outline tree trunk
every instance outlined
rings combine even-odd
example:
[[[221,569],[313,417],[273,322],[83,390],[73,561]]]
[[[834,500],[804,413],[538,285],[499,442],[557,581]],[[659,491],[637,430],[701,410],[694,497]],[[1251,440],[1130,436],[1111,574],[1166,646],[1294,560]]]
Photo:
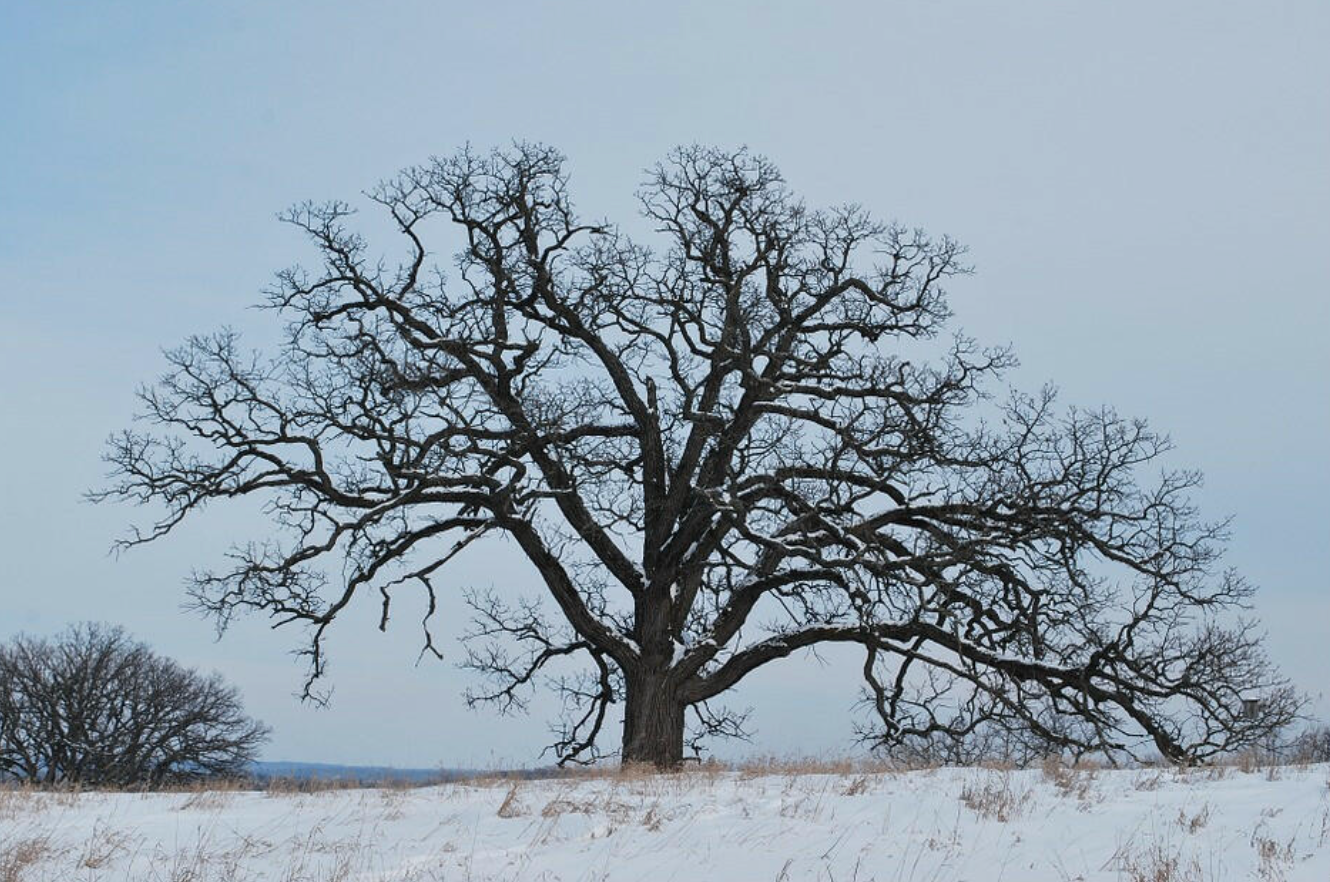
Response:
[[[677,767],[683,760],[684,705],[663,673],[644,673],[626,677],[626,689],[622,760],[624,764],[647,763],[662,769]]]

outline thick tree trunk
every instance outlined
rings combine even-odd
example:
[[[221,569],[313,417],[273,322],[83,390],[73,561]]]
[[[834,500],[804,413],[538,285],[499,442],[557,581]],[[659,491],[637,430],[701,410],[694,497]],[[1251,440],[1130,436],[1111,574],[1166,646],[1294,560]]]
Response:
[[[683,760],[684,705],[666,679],[663,673],[644,673],[626,677],[626,689],[622,760],[625,764],[636,763],[648,763],[661,769],[677,767]]]

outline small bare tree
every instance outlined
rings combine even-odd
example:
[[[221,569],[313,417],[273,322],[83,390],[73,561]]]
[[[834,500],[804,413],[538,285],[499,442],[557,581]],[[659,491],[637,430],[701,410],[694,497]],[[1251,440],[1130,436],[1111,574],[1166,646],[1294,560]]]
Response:
[[[1312,723],[1296,736],[1292,740],[1286,751],[1287,755],[1295,762],[1318,763],[1330,763],[1330,725],[1319,723]]]
[[[1251,593],[1239,576],[1215,570],[1226,528],[1200,520],[1188,497],[1200,476],[1173,470],[1146,486],[1137,477],[1170,449],[1167,439],[1108,410],[1058,412],[1052,393],[990,397],[1012,355],[943,334],[949,315],[942,286],[965,269],[958,244],[876,221],[856,206],[812,211],[790,193],[772,163],[743,151],[682,148],[651,173],[639,197],[659,244],[652,250],[609,224],[580,222],[569,199],[560,154],[537,145],[480,155],[467,152],[405,171],[368,194],[400,233],[404,257],[378,257],[350,226],[348,204],[302,204],[283,217],[311,238],[322,264],[280,273],[267,305],[288,320],[285,346],[271,359],[242,350],[233,332],[194,338],[169,354],[172,371],[141,395],[149,431],[129,431],[111,440],[112,485],[94,496],[164,504],[165,515],[125,544],[156,540],[210,501],[260,495],[288,540],[237,546],[227,569],[195,577],[191,596],[222,623],[246,608],[308,627],[306,695],[324,671],[323,635],[358,593],[377,592],[385,628],[394,596],[415,586],[435,611],[437,574],[481,537],[503,537],[525,557],[552,607],[507,590],[468,595],[476,614],[468,663],[494,683],[469,699],[516,709],[543,676],[564,692],[566,715],[554,746],[562,762],[594,759],[611,705],[623,702],[622,759],[668,766],[682,759],[689,710],[695,736],[742,734],[742,718],[711,704],[755,670],[806,649],[835,643],[861,646],[874,743],[896,745],[998,732],[1066,751],[1151,749],[1182,762],[1252,743],[1289,720],[1300,700],[1267,664],[1252,624],[1231,617]],[[455,254],[452,279],[432,262],[434,236]],[[1263,694],[1260,716],[1241,714],[1242,694]]]
[[[152,786],[207,777],[245,774],[268,730],[244,715],[237,693],[217,676],[203,676],[158,655],[117,628],[87,624],[70,628],[51,641],[21,635],[0,648],[0,776],[36,782],[109,786]]]

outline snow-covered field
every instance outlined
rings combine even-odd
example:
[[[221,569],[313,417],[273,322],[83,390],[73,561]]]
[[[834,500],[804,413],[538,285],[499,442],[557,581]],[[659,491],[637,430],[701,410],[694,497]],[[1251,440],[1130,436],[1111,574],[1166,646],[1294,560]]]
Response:
[[[830,774],[696,771],[670,776],[631,775],[565,780],[455,784],[427,788],[268,793],[223,790],[156,794],[0,792],[0,882],[107,880],[206,882],[213,880],[533,880],[879,880],[955,880],[1033,882],[1040,880],[1330,880],[1330,765],[1266,770],[1110,771],[942,769],[921,771]]]

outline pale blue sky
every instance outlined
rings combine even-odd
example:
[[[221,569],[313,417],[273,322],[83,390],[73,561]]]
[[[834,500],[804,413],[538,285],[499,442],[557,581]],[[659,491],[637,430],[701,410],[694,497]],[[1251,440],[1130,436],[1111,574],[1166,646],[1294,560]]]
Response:
[[[531,762],[544,741],[542,719],[508,721],[466,711],[457,697],[467,678],[447,664],[413,668],[416,634],[405,624],[385,637],[370,628],[370,609],[341,627],[332,644],[335,705],[325,712],[297,705],[293,638],[251,619],[214,644],[210,624],[180,610],[182,576],[261,525],[252,509],[213,512],[168,543],[113,561],[105,552],[133,512],[80,503],[80,492],[99,483],[101,440],[133,412],[132,389],[161,371],[160,347],[227,323],[263,336],[264,318],[247,310],[273,271],[308,253],[273,213],[302,198],[352,197],[395,169],[470,142],[483,147],[519,138],[548,141],[569,154],[575,197],[588,215],[629,216],[642,170],[679,142],[747,145],[780,163],[793,187],[815,204],[857,200],[880,214],[967,242],[978,274],[952,286],[958,323],[981,340],[1015,344],[1022,386],[1056,380],[1067,403],[1112,404],[1172,432],[1185,462],[1206,470],[1205,510],[1237,517],[1230,561],[1264,588],[1258,602],[1275,656],[1307,691],[1318,692],[1330,671],[1330,169],[1330,3],[1305,2],[572,2],[51,2],[4,0],[0,10],[0,571],[0,638],[87,618],[116,621],[183,662],[224,671],[276,732],[268,757],[408,765]],[[830,654],[826,666],[794,661],[745,686],[738,702],[756,704],[757,752],[848,750],[857,661]],[[482,553],[467,564],[475,582],[503,587],[526,573]]]

